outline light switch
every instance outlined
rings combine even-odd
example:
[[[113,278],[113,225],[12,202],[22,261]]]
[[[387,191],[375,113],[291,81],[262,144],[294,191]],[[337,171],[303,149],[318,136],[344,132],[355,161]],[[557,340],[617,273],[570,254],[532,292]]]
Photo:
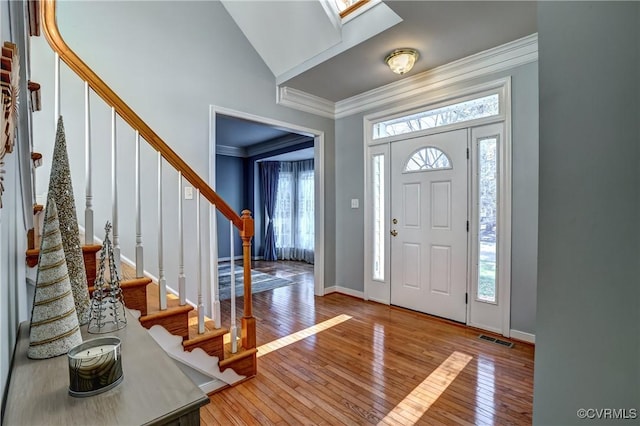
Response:
[[[351,208],[354,209],[358,209],[359,207],[359,199],[351,199]]]
[[[184,197],[186,200],[190,200],[193,199],[193,188],[189,186],[185,187],[184,188]]]

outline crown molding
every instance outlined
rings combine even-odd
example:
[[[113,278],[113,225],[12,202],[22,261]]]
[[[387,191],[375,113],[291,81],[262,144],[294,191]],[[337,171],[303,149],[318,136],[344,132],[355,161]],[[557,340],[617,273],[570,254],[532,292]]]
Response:
[[[231,146],[221,145],[216,145],[216,155],[230,156],[243,158],[247,157],[247,150],[244,148]]]
[[[277,89],[277,96],[276,103],[280,105],[285,106],[302,111],[329,118],[335,118],[335,103],[326,99],[310,94],[300,90],[285,86],[279,86]]]
[[[313,139],[307,136],[292,134],[280,138],[255,145],[249,146],[246,150],[247,157],[251,157],[262,154],[290,147],[305,142],[312,141]]]
[[[426,92],[467,80],[513,68],[527,63],[534,62],[538,59],[538,42],[537,33],[485,51],[484,51],[416,75],[372,90],[335,103],[335,115],[336,119],[367,111],[383,105],[408,99]]]
[[[294,134],[292,134],[269,141],[246,147],[238,147],[222,145],[216,145],[216,155],[228,156],[242,158],[247,158],[297,145],[301,143],[313,141],[313,139],[307,136]]]
[[[336,119],[371,110],[390,103],[403,101],[424,93],[460,82],[513,68],[518,66],[537,61],[538,57],[538,37],[536,33],[491,49],[464,58],[369,91],[334,103],[330,101],[290,87],[278,87],[278,104],[322,116]]]

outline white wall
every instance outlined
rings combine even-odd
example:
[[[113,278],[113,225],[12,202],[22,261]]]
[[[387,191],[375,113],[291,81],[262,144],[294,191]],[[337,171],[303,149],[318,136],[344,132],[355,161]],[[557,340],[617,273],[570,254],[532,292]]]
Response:
[[[3,206],[0,210],[0,393],[4,404],[4,394],[7,389],[7,381],[17,334],[19,323],[28,319],[28,301],[25,272],[25,258],[27,229],[31,227],[31,211],[30,150],[27,135],[28,126],[27,101],[21,101],[18,128],[18,136],[13,152],[4,156],[3,177],[4,192],[1,197]],[[24,57],[25,48],[22,38],[22,30],[21,23],[23,2],[0,2],[0,33],[3,41],[13,41],[17,43],[23,59],[21,69],[21,83],[26,80]],[[28,210],[22,210],[25,205],[29,206]],[[21,99],[24,99],[24,90],[21,94]]]
[[[334,125],[332,120],[275,105],[275,79],[219,2],[137,2],[98,2],[59,2],[59,27],[68,44],[202,177],[208,176],[209,106],[214,105],[315,129],[325,132],[326,184],[325,203],[327,214],[325,225],[326,280],[333,283],[335,234],[334,201]],[[83,124],[81,118],[71,119],[74,114],[82,114],[82,83],[63,66],[62,79],[62,113],[65,119],[78,215],[81,223],[84,206]],[[110,190],[109,111],[100,103],[92,101],[94,153],[94,194],[105,194],[104,200],[95,197],[96,235],[102,239],[104,223],[110,215]],[[133,188],[133,132],[118,121],[119,146],[118,165],[123,174],[120,180],[120,235],[123,254],[132,259],[135,242],[135,219]],[[34,79],[43,82],[43,113],[36,125],[36,142],[48,160],[52,149],[53,129],[52,95],[53,83],[53,55],[41,37],[34,44]],[[143,194],[143,234],[145,249],[145,268],[157,275],[156,257],[157,199],[154,181],[156,174],[156,160],[150,149],[145,149],[143,154],[144,180],[152,188]],[[177,273],[176,232],[171,228],[165,238],[165,266],[168,285],[175,286]],[[175,174],[167,171],[164,175],[165,187],[166,224],[177,223],[176,202],[178,189]],[[46,192],[49,171],[43,168],[38,174],[38,193]],[[193,280],[196,256],[186,255],[187,281]],[[185,222],[195,222],[194,201],[185,201]],[[186,239],[193,246],[195,229],[185,229]],[[208,232],[205,226],[203,246],[208,247]],[[195,301],[195,290],[192,285],[188,298]],[[203,219],[209,217],[203,208]]]
[[[626,420],[600,418],[578,419],[578,409],[626,409],[626,416],[632,416],[631,409],[640,410],[640,236],[638,232],[640,213],[640,83],[640,4],[636,2],[539,2],[538,7],[540,101],[540,148],[538,294],[533,423],[539,425],[606,424],[640,424],[640,412]]]
[[[530,63],[505,72],[498,73],[432,92],[429,96],[437,96],[466,87],[501,78],[507,75],[512,75],[512,166],[513,170],[512,219],[512,274],[511,329],[535,334],[536,295],[537,221],[538,139],[537,63]],[[364,199],[364,189],[363,116],[402,105],[396,103],[341,119],[336,121],[336,146],[341,155],[336,158],[336,215],[339,219],[336,229],[336,284],[357,291],[364,291],[364,244],[363,209],[350,209],[350,199],[355,198]]]

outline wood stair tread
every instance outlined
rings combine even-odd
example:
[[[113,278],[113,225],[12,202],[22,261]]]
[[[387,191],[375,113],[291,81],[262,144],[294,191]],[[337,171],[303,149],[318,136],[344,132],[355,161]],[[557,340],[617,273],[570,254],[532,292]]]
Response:
[[[212,333],[224,335],[230,331],[223,327],[217,329],[213,320],[206,316],[205,317],[205,333]],[[195,309],[189,313],[189,325],[190,335],[194,336],[194,337],[198,335],[198,314],[197,309],[193,308]]]
[[[25,251],[27,265],[30,267],[34,267],[37,265],[40,251],[39,246],[38,248],[28,249]],[[83,254],[87,253],[88,254],[96,253],[103,247],[100,245],[93,244],[91,245],[82,245]]]
[[[257,369],[256,359],[258,350],[255,348],[249,349],[239,348],[237,353],[233,354],[226,350],[226,345],[223,359],[220,359],[218,363],[220,370],[223,371],[228,368],[232,368],[238,374],[246,376],[249,378],[256,375]]]
[[[158,284],[152,281],[151,286],[147,288],[148,296],[147,295],[148,301],[149,311],[155,311],[159,310],[159,289]],[[197,309],[193,308],[189,312],[189,328],[190,336],[194,337],[198,335],[198,314]],[[180,306],[179,298],[171,293],[167,293],[167,307],[173,307]],[[208,331],[212,331],[223,330],[216,328],[213,320],[205,316],[205,334]],[[224,334],[228,333],[228,330],[226,330]]]
[[[211,329],[205,329],[205,331],[202,335],[197,333],[197,326],[195,330],[191,327],[190,328],[189,339],[184,341],[182,345],[187,346],[196,345],[207,340],[221,337],[228,333],[228,330],[224,328],[209,330]]]
[[[131,279],[121,280],[121,287],[124,288],[128,288],[137,287],[150,284],[153,281],[149,278],[145,277],[140,277],[142,278],[137,278]]]
[[[178,305],[176,306],[168,306],[166,310],[157,310],[139,318],[140,322],[143,323],[171,316],[182,313],[187,313],[195,308],[189,305],[182,306]]]
[[[254,354],[257,354],[258,350],[257,348],[247,349],[240,347],[236,353],[231,353],[230,349],[230,345],[225,344],[225,359],[220,361],[220,366],[226,365],[232,363],[237,360],[250,356]]]
[[[120,285],[123,290],[146,286],[153,281],[149,278],[143,277],[139,278],[124,280],[121,281]],[[95,286],[89,286],[89,293],[92,294],[95,289]]]
[[[102,247],[102,245],[96,244],[84,244],[80,247],[82,247],[83,252],[98,252]],[[29,255],[39,255],[39,248],[33,248],[35,249],[30,249],[26,250],[26,254]]]
[[[150,286],[147,289],[147,294],[148,308],[149,312],[155,311],[159,310],[159,288],[158,284],[154,281],[152,281]],[[167,291],[167,307],[171,307],[180,306],[180,302],[178,297],[171,293]]]
[[[236,354],[231,354],[229,345],[225,345],[224,341],[230,331],[226,328],[216,328],[216,324],[212,319],[205,317],[205,333],[198,334],[198,311],[191,305],[180,305],[179,297],[172,293],[167,292],[167,310],[159,311],[159,298],[160,288],[156,282],[147,278],[133,278],[135,273],[130,266],[122,264],[122,276],[128,278],[121,281],[121,286],[135,289],[136,285],[144,289],[146,297],[146,305],[148,314],[140,317],[141,324],[148,328],[156,324],[163,325],[171,334],[183,337],[182,345],[185,351],[192,351],[198,348],[205,351],[209,355],[219,358],[218,364],[221,371],[230,368],[247,378],[255,376],[257,372],[257,349],[245,350],[241,348]],[[179,325],[178,318],[183,318],[179,321],[186,321],[186,327]]]

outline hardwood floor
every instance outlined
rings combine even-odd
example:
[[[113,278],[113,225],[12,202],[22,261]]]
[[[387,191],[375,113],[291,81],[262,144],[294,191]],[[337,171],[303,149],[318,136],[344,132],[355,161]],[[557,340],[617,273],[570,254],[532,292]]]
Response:
[[[210,425],[300,424],[341,425],[371,424],[478,425],[531,424],[534,347],[519,342],[511,349],[478,339],[478,331],[419,313],[361,300],[336,293],[321,297],[314,297],[312,273],[309,267],[292,261],[277,268],[267,262],[254,262],[254,268],[269,273],[289,274],[298,284],[253,295],[253,308],[257,323],[259,354],[257,377],[211,396],[211,403],[201,409],[201,424]]]

